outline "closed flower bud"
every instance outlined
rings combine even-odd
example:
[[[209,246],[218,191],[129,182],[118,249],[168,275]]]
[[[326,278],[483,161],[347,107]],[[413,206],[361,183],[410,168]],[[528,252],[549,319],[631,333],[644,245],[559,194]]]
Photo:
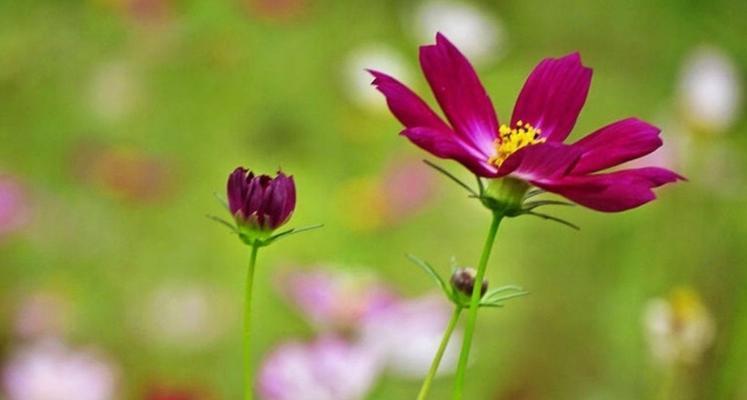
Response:
[[[521,210],[523,199],[530,186],[524,181],[512,178],[503,178],[499,179],[492,179],[488,181],[482,202],[489,209],[503,213],[510,216]]]
[[[459,268],[451,275],[450,282],[453,288],[458,292],[469,297],[474,291],[476,272],[473,268]],[[487,279],[484,279],[481,288],[480,297],[484,296],[488,288],[488,283]]]
[[[278,171],[276,178],[265,175],[256,175],[242,167],[238,167],[229,177],[227,187],[228,207],[241,231],[242,238],[250,242],[265,239],[275,230],[287,222],[294,210],[296,201],[295,183],[292,178]]]

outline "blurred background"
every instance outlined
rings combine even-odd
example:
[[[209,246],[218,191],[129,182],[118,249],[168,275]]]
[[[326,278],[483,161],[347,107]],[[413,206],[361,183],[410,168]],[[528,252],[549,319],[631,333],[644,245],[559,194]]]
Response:
[[[362,69],[368,67],[390,72],[433,101],[417,64],[417,48],[442,30],[472,59],[502,119],[506,120],[525,77],[540,59],[577,50],[595,73],[590,94],[572,137],[576,138],[617,119],[635,115],[662,127],[665,147],[642,162],[674,168],[690,181],[661,189],[658,202],[621,214],[603,214],[579,208],[553,211],[583,227],[579,232],[529,217],[504,222],[488,273],[491,285],[519,284],[532,294],[481,314],[468,384],[470,399],[747,399],[747,142],[744,103],[747,66],[747,3],[738,0],[597,2],[489,1],[142,0],[0,1],[0,397],[11,400],[194,399],[238,399],[242,390],[241,301],[248,249],[205,215],[228,217],[214,194],[224,197],[226,175],[239,164],[267,174],[281,168],[296,177],[299,201],[291,226],[325,223],[324,229],[294,237],[261,252],[254,303],[257,382],[260,398],[271,400],[413,399],[450,311],[429,278],[403,256],[408,251],[428,260],[446,277],[454,265],[475,266],[489,222],[488,212],[457,187],[421,164],[425,154],[396,134],[400,128]],[[430,398],[448,399],[455,348],[451,348]],[[458,164],[442,162],[451,171],[472,182]]]

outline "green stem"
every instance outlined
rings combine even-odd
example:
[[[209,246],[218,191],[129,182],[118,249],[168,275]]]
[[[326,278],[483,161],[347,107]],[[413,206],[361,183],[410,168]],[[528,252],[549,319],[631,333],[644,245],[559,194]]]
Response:
[[[677,382],[678,370],[677,365],[673,364],[670,366],[668,366],[664,376],[661,381],[659,389],[657,394],[656,399],[661,400],[672,400],[676,398],[675,392]]]
[[[417,400],[425,400],[430,389],[433,379],[434,379],[454,329],[461,314],[462,307],[456,306],[446,329],[437,352],[434,358],[429,371],[423,383],[420,391]]]
[[[494,212],[492,221],[483,249],[479,263],[473,291],[471,296],[464,336],[456,376],[453,400],[461,400],[463,397],[464,383],[467,365],[476,323],[482,285],[490,255],[503,214],[498,212]]]
[[[251,315],[252,291],[255,267],[259,246],[256,244],[252,246],[250,259],[246,277],[245,298],[244,323],[244,356],[245,368],[244,372],[245,382],[244,400],[250,400],[253,398],[253,376],[251,354]]]

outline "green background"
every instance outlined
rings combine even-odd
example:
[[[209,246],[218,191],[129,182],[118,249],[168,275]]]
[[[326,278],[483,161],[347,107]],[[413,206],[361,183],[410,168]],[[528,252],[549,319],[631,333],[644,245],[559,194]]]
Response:
[[[34,218],[29,227],[0,241],[0,343],[5,354],[15,343],[9,326],[14,304],[22,294],[41,288],[66,294],[74,304],[76,319],[68,334],[73,343],[94,343],[107,351],[122,368],[125,398],[134,398],[151,379],[199,383],[224,398],[238,398],[241,388],[241,357],[238,318],[247,249],[203,215],[224,213],[212,194],[223,191],[227,174],[238,164],[269,173],[280,167],[296,177],[299,203],[291,225],[326,224],[323,230],[299,236],[262,251],[255,295],[258,357],[287,337],[312,337],[313,331],[278,295],[272,280],[283,266],[322,264],[367,266],[408,296],[434,291],[431,281],[402,256],[408,251],[429,259],[446,275],[451,256],[466,264],[475,264],[489,221],[489,213],[444,179],[436,178],[436,194],[424,209],[399,221],[378,224],[364,200],[340,190],[357,179],[376,179],[392,161],[426,156],[398,135],[399,125],[388,113],[360,108],[346,93],[344,63],[349,52],[371,42],[389,44],[407,61],[416,91],[428,93],[417,67],[417,45],[402,16],[415,4],[391,1],[308,1],[299,15],[278,19],[262,16],[239,2],[189,1],[170,3],[164,16],[141,19],[109,1],[1,1],[0,6],[0,171],[19,176],[32,193]],[[488,274],[491,283],[518,283],[533,293],[497,311],[481,313],[476,340],[478,358],[468,375],[468,399],[651,399],[667,374],[650,361],[641,320],[646,302],[683,285],[696,291],[715,319],[717,339],[700,364],[682,370],[681,399],[734,399],[747,392],[747,311],[745,158],[747,127],[742,119],[724,135],[693,135],[689,161],[679,168],[691,180],[659,191],[660,201],[623,214],[603,214],[576,207],[554,212],[583,227],[579,232],[529,217],[504,221]],[[677,75],[688,52],[704,42],[719,47],[732,56],[743,76],[747,61],[747,3],[740,1],[634,1],[602,3],[595,1],[549,2],[528,0],[481,3],[482,8],[503,21],[507,36],[502,58],[477,68],[502,120],[507,119],[524,78],[539,59],[578,50],[595,72],[591,92],[572,137],[576,138],[614,120],[633,115],[658,124],[681,117],[676,104]],[[219,288],[230,313],[228,334],[212,345],[191,352],[146,343],[128,316],[144,294],[164,283],[187,281]],[[75,157],[83,142],[140,154],[159,161],[164,175],[155,198],[132,198],[76,174]],[[126,64],[140,88],[132,109],[123,118],[105,119],[93,113],[89,89],[96,69],[112,61]],[[377,385],[370,399],[413,398],[419,383],[386,376]],[[709,172],[710,160],[723,147],[736,156],[727,171]],[[448,398],[451,379],[437,380],[432,398]],[[457,164],[441,163],[466,178]],[[666,141],[684,133],[664,131]]]

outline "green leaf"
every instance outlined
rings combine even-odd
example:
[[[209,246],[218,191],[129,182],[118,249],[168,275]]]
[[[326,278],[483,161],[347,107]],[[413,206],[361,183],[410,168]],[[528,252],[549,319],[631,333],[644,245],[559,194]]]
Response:
[[[447,297],[453,301],[454,297],[450,288],[446,283],[431,265],[425,261],[411,254],[405,254],[409,259],[423,270],[434,279],[434,280],[446,295]]]
[[[499,296],[488,299],[489,298],[483,298],[480,303],[480,306],[484,306],[493,307],[502,306],[502,302],[510,299],[524,296],[530,293],[525,291],[521,291],[517,292],[503,295],[504,296]]]
[[[527,202],[522,205],[522,211],[530,211],[538,207],[550,205],[555,205],[575,207],[575,204],[569,202],[557,200],[539,200]]]
[[[545,214],[532,211],[529,211],[521,213],[523,214],[535,216],[543,219],[548,220],[559,223],[566,226],[576,230],[580,230],[580,227],[568,221],[552,216]]]
[[[483,297],[483,299],[489,299],[493,297],[505,292],[520,292],[525,291],[521,287],[514,285],[508,285],[500,287],[491,289],[487,291]]]
[[[313,230],[321,228],[325,225],[321,224],[318,224],[310,226],[298,228],[292,228],[274,235],[265,240],[262,245],[266,246],[280,239],[293,235]]]
[[[545,193],[547,191],[537,188],[530,190],[525,194],[524,199],[525,200],[527,200],[538,195]]]
[[[482,307],[497,308],[501,308],[505,306],[506,305],[494,303],[488,303],[482,302],[477,306]],[[465,308],[469,308],[469,304],[467,304]]]
[[[211,215],[206,215],[206,217],[225,226],[229,228],[233,233],[238,234],[239,232],[238,228],[233,224],[219,217]]]
[[[214,192],[213,194],[216,199],[220,204],[224,206],[224,208],[230,212],[230,209],[226,200],[221,197],[220,196],[217,192]]]
[[[463,182],[458,178],[443,168],[428,160],[423,160],[427,165],[444,175],[468,191],[472,196],[480,197],[478,193],[473,189]]]
[[[483,182],[479,175],[475,175],[476,180],[477,182],[480,195],[480,197],[484,194],[484,190],[485,190]]]

